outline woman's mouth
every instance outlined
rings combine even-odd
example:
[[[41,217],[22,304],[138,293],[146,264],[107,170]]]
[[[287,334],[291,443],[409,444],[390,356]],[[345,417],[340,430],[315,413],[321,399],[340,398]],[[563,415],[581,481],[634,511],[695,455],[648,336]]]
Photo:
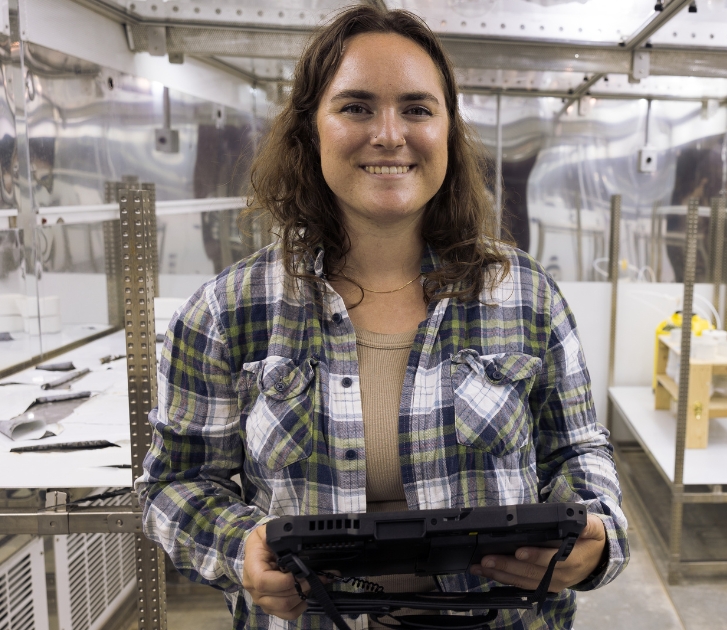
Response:
[[[388,166],[368,165],[363,167],[365,171],[371,174],[403,174],[408,172],[411,166]]]

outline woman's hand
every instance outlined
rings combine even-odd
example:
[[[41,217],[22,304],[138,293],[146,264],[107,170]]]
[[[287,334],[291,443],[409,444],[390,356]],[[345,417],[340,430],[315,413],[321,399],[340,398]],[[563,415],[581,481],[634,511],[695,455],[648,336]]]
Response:
[[[306,602],[301,600],[295,588],[295,579],[292,574],[281,572],[277,565],[275,554],[266,544],[266,524],[254,529],[245,544],[245,555],[243,573],[243,586],[250,594],[254,603],[262,608],[265,613],[287,620],[293,620],[299,617],[307,608]],[[300,585],[306,593],[310,587],[304,580]]]
[[[552,557],[557,549],[524,547],[517,550],[515,556],[491,555],[483,557],[479,565],[474,565],[469,569],[473,574],[495,580],[500,583],[530,590],[536,589],[539,584]],[[549,588],[549,592],[557,592],[584,581],[598,567],[608,552],[606,545],[607,538],[604,524],[599,517],[589,514],[586,525],[567,559],[557,563]]]

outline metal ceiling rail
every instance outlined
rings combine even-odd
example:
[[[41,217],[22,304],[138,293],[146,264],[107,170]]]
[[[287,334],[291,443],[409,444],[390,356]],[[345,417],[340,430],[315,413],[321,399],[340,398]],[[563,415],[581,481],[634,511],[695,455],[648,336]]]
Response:
[[[655,16],[648,20],[643,27],[626,40],[624,47],[627,51],[632,51],[647,43],[649,39],[686,6],[690,4],[691,0],[671,0],[660,12],[656,12]]]
[[[442,34],[440,37],[456,66],[461,68],[533,71],[566,71],[602,74],[627,74],[631,72],[632,53],[681,9],[688,5],[689,0],[674,0],[622,45],[610,45],[522,39],[486,38]],[[213,59],[217,56],[230,56],[289,60],[298,58],[313,30],[307,26],[299,28],[166,20],[141,20],[101,0],[73,0],[95,10],[120,23],[126,24],[131,49],[136,52],[150,52],[150,37],[157,42],[159,35],[164,39],[166,53],[188,55],[203,59]],[[727,50],[689,47],[651,47],[651,75],[718,77],[727,77]],[[216,60],[222,69],[257,82],[275,81],[249,74]]]
[[[537,98],[542,97],[564,99],[572,98],[573,93],[563,90],[514,89],[463,84],[459,86],[459,91],[464,94],[476,94],[488,96],[520,97]],[[641,94],[624,92],[591,92],[589,96],[597,99],[608,100],[644,100],[661,101],[700,102],[715,100],[722,105],[727,105],[727,98],[721,95],[717,96],[676,96],[645,93]]]
[[[656,12],[654,17],[628,39],[621,48],[629,55],[629,61],[634,51],[642,45],[648,42],[649,38],[666,24],[670,20],[684,8],[689,5],[691,0],[671,0],[663,9],[661,12]],[[606,73],[597,73],[582,84],[575,90],[573,96],[566,99],[563,106],[556,116],[556,120],[562,116],[573,103],[589,92],[590,88],[604,77]]]

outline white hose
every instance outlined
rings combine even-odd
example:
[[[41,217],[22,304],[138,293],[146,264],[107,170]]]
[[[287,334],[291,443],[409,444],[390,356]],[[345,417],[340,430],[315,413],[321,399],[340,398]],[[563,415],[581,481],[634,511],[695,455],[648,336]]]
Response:
[[[716,329],[721,330],[722,328],[722,323],[721,318],[718,312],[715,308],[711,301],[695,293],[694,296],[705,304],[714,316],[716,324]],[[709,320],[709,317],[705,318]]]
[[[603,262],[608,262],[608,258],[602,257],[604,258],[598,258],[593,260],[593,267],[596,272],[605,277],[608,278],[608,272],[600,268],[599,264]]]
[[[638,272],[637,281],[649,281],[655,284],[656,280],[655,271],[649,266],[643,266]],[[647,270],[650,275],[652,279],[648,280],[646,278],[646,274]]]

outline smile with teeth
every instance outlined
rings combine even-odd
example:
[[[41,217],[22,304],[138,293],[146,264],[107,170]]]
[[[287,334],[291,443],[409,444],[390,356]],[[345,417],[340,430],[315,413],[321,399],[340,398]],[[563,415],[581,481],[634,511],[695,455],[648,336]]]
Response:
[[[364,168],[368,173],[375,174],[400,174],[407,173],[410,167],[408,166],[365,166]]]

